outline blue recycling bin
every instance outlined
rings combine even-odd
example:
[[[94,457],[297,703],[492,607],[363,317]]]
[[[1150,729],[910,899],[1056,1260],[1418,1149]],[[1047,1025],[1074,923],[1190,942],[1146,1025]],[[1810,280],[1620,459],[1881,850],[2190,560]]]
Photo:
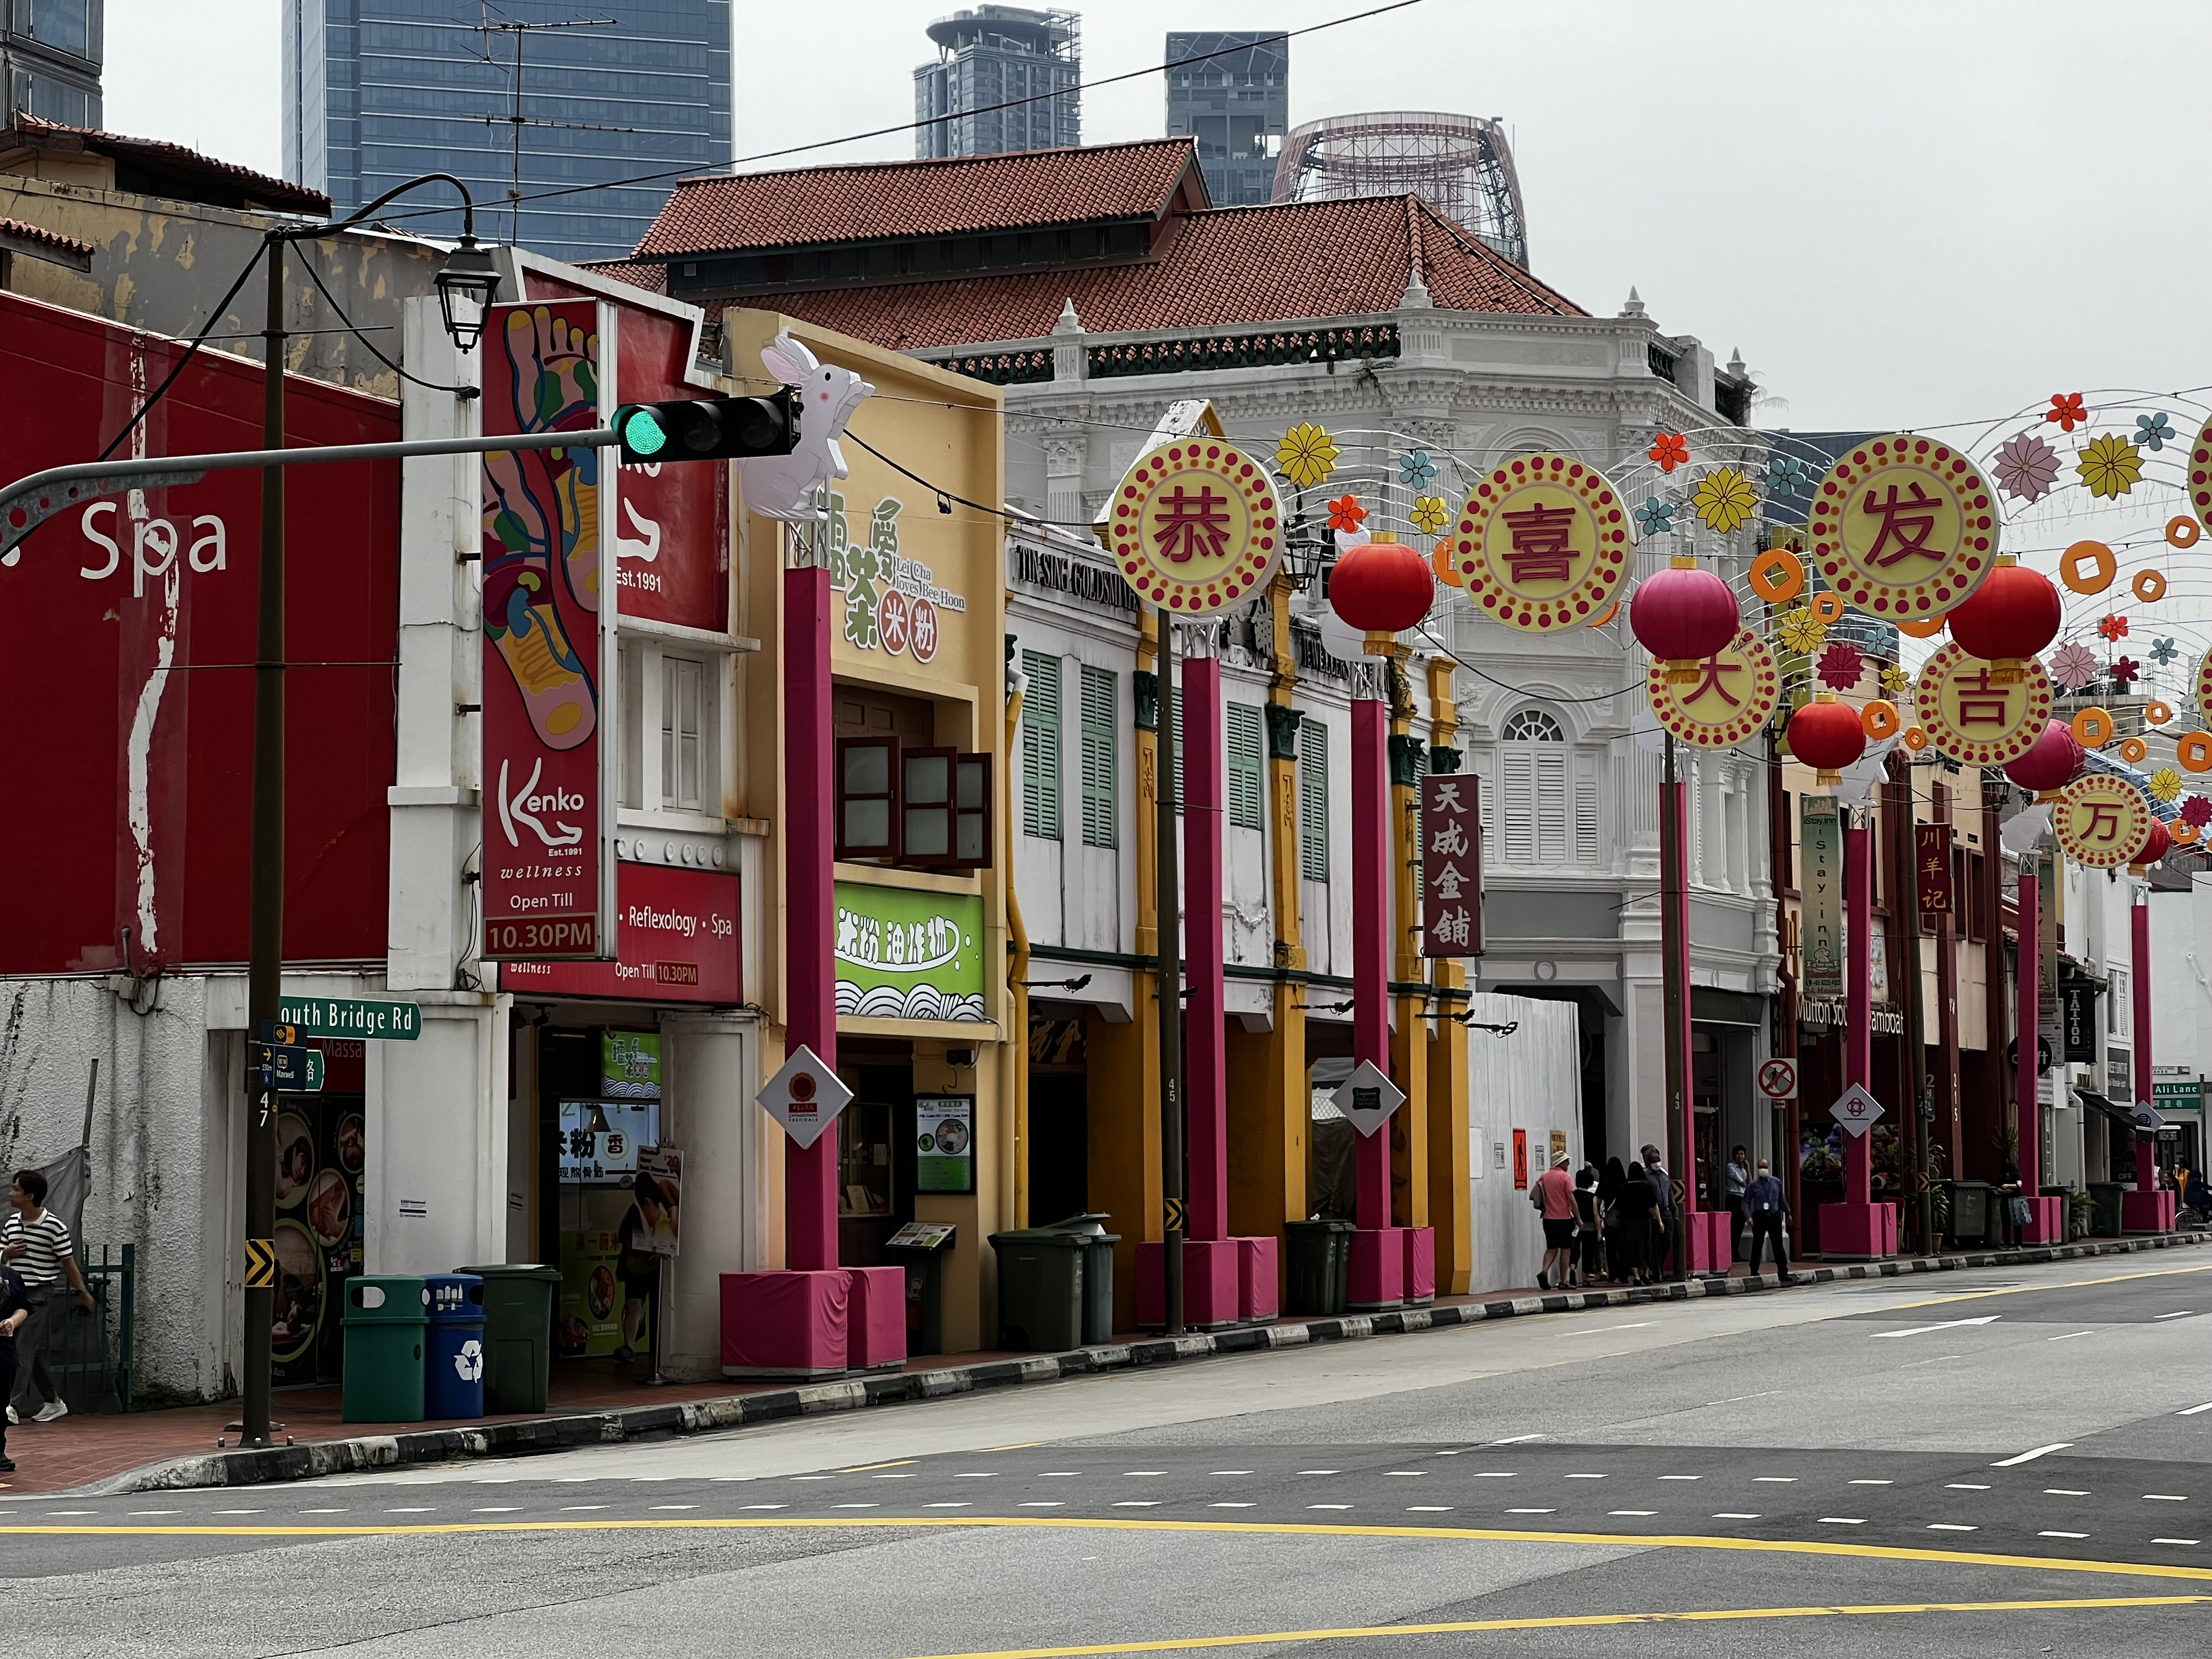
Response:
[[[430,1419],[475,1419],[484,1415],[485,1332],[484,1281],[479,1275],[457,1274],[427,1275],[423,1281],[428,1296],[424,1390],[425,1416]]]

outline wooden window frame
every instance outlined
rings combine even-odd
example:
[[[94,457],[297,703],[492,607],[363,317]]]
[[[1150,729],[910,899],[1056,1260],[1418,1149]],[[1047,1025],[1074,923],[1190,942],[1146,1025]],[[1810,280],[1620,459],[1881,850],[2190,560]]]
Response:
[[[989,753],[959,753],[955,756],[952,789],[953,807],[951,846],[955,854],[945,867],[957,869],[982,869],[993,866],[995,851],[995,791],[994,757]],[[982,850],[980,857],[967,860],[958,856],[963,822],[980,818],[982,830],[978,843]],[[969,807],[961,805],[963,773],[980,774],[979,806]]]
[[[841,860],[897,860],[902,853],[903,765],[901,743],[896,735],[843,737],[836,740],[833,783],[834,857]],[[849,796],[846,786],[848,750],[862,747],[889,748],[889,789],[884,794],[865,793]],[[882,846],[852,842],[847,836],[847,808],[848,800],[869,801],[884,799],[888,810],[888,842]]]
[[[902,863],[921,868],[947,867],[957,864],[957,809],[960,753],[956,746],[928,746],[902,750],[900,757],[899,831]],[[916,761],[940,759],[945,763],[945,793],[941,802],[915,804],[908,770]],[[927,854],[913,852],[912,818],[917,811],[939,811],[944,819],[944,854]]]

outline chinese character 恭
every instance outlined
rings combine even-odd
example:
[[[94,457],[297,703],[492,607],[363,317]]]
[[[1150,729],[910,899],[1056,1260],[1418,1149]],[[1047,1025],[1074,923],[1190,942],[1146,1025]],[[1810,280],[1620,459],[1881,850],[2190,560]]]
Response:
[[[1468,848],[1460,823],[1454,820],[1431,836],[1429,850],[1432,854],[1450,856],[1463,854]]]
[[[1194,498],[1178,483],[1172,494],[1160,500],[1161,516],[1153,537],[1168,560],[1183,563],[1200,554],[1217,560],[1226,554],[1230,519],[1226,508],[1226,498],[1204,485]]]
[[[1958,693],[1959,714],[1958,724],[1962,727],[1970,724],[1991,724],[2002,727],[2009,725],[2008,691],[2003,687],[1992,685],[1990,680],[1990,668],[1985,664],[1975,677],[1960,674],[1953,683]]]
[[[1727,673],[1748,672],[1747,666],[1741,663],[1723,663],[1716,653],[1704,665],[1704,677],[1692,690],[1681,696],[1680,702],[1686,706],[1700,700],[1709,690],[1715,692],[1730,707],[1739,706],[1741,700],[1729,692],[1720,677]]]
[[[1862,510],[1881,520],[1881,530],[1866,558],[1869,564],[1880,567],[1893,565],[1911,554],[1938,560],[1944,556],[1941,550],[1926,546],[1927,538],[1934,532],[1940,501],[1927,495],[1917,480],[1909,482],[1911,499],[1900,501],[1897,485],[1889,484],[1886,500],[1878,501],[1870,488],[1867,492]],[[1896,548],[1884,558],[1883,550],[1894,538]]]
[[[1516,583],[1538,580],[1569,580],[1571,576],[1571,532],[1576,518],[1574,507],[1540,506],[1502,515],[1510,530],[1511,549],[1505,556],[1511,580]]]

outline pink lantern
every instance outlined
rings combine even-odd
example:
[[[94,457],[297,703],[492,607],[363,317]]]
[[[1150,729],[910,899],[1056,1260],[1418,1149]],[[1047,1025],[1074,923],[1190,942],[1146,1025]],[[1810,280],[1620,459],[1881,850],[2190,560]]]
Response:
[[[1816,769],[1816,782],[1830,787],[1839,782],[1842,769],[1860,759],[1867,741],[1862,715],[1857,708],[1838,701],[1832,692],[1822,691],[1790,717],[1786,735],[1792,754],[1800,763]]]
[[[2142,876],[2148,866],[2160,860],[2171,848],[2171,835],[2165,823],[2154,816],[2150,819],[2144,843],[2129,861],[2130,873]]]
[[[2049,802],[2081,772],[2085,753],[2067,722],[2051,719],[2042,735],[2027,751],[2006,764],[2004,770],[2012,781],[2022,788],[2038,793],[2039,801]]]
[[[1697,679],[1699,665],[1730,644],[1741,628],[1741,610],[1735,594],[1717,574],[1699,568],[1692,557],[1677,555],[1668,568],[1646,578],[1637,586],[1631,605],[1631,625],[1637,639],[1652,656],[1664,663],[1670,683],[1688,684]]]
[[[1418,626],[1427,616],[1434,601],[1435,579],[1430,563],[1416,549],[1379,533],[1366,543],[1348,549],[1339,556],[1328,577],[1328,598],[1332,607],[1344,624],[1370,635],[1394,635]]]

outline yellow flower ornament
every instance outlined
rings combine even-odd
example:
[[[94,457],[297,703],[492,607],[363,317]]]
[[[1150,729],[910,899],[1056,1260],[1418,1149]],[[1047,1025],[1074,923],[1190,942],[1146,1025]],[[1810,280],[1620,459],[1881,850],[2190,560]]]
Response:
[[[2114,499],[2130,491],[2142,477],[2142,463],[2138,447],[2118,435],[2108,434],[2093,440],[2084,447],[2076,471],[2094,496]]]
[[[1705,474],[1692,491],[1692,502],[1700,520],[1717,533],[1729,534],[1748,523],[1757,508],[1757,492],[1748,477],[1738,468],[1723,467]]]
[[[1410,522],[1414,528],[1423,533],[1433,536],[1440,533],[1449,521],[1450,511],[1443,498],[1432,495],[1423,495],[1414,499],[1410,514]]]
[[[1276,451],[1277,469],[1295,486],[1303,489],[1316,486],[1330,476],[1341,453],[1326,430],[1312,423],[1300,423],[1287,429]]]

